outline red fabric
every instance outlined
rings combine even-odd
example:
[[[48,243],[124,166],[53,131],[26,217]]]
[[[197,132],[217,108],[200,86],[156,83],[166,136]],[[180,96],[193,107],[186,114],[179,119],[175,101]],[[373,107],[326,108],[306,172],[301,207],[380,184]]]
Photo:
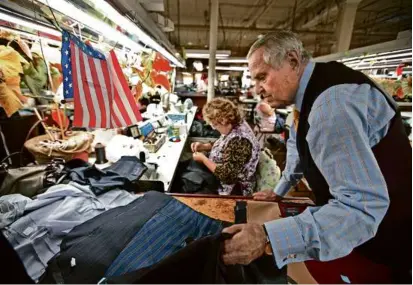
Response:
[[[354,251],[346,257],[327,262],[311,261],[306,261],[305,264],[310,273],[319,284],[347,284],[342,278],[341,276],[346,276],[352,284],[364,284],[368,283],[385,284],[389,284],[393,283],[391,276],[391,272],[390,268],[384,265],[374,263],[356,251]]]
[[[396,69],[396,75],[398,76],[402,75],[403,71],[403,67],[405,67],[403,65],[399,65]]]

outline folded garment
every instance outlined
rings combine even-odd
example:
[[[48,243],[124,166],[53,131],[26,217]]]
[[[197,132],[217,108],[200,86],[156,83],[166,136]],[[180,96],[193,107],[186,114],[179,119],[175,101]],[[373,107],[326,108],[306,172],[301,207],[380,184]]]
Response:
[[[90,186],[92,191],[97,195],[99,195],[110,190],[119,188],[130,191],[134,191],[136,187],[131,183],[138,180],[147,169],[147,168],[144,164],[140,162],[138,158],[133,156],[123,156],[120,160],[108,167],[102,170],[93,165],[87,164],[81,166],[77,165],[72,168],[69,165],[68,176],[71,181],[77,182],[77,183]]]
[[[69,184],[62,184],[50,187],[45,193],[39,195],[34,199],[30,199],[24,196],[8,195],[2,197],[1,203],[8,203],[13,206],[7,208],[11,211],[1,213],[0,218],[0,224],[10,224],[2,230],[4,234],[17,252],[24,264],[28,273],[33,280],[37,280],[44,272],[48,262],[52,257],[60,251],[60,244],[63,238],[70,230],[88,220],[112,208],[125,205],[139,197],[124,190],[114,190],[97,196],[92,192],[88,186],[83,186],[76,183]]]

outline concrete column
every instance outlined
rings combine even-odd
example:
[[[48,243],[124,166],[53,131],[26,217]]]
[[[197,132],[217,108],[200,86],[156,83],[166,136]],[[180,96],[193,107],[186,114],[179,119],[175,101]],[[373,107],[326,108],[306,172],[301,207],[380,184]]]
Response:
[[[208,87],[207,100],[208,102],[212,100],[215,94],[214,89],[214,85],[216,73],[215,71],[216,63],[216,51],[217,47],[218,29],[219,2],[219,0],[211,0],[210,15],[210,29],[209,52],[209,62],[208,67],[209,65],[208,76]]]
[[[335,50],[332,52],[344,52],[349,50],[352,36],[355,19],[358,5],[362,0],[347,0],[342,3],[339,6],[338,25],[337,23],[336,35],[337,41]]]

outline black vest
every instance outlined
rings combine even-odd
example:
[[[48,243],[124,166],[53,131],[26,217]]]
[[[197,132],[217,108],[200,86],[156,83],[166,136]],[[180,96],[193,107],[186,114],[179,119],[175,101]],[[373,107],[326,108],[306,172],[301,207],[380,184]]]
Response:
[[[385,97],[389,105],[396,111],[396,115],[392,118],[390,127],[386,135],[372,150],[387,184],[390,200],[389,208],[377,231],[376,236],[355,249],[373,261],[402,269],[411,269],[412,236],[412,155],[412,149],[405,131],[400,114],[394,101],[379,88],[374,82],[361,72],[355,71],[340,63],[334,62],[327,63],[316,63],[314,70],[304,95],[297,132],[297,147],[304,174],[316,198],[316,205],[321,206],[327,204],[329,199],[333,198],[330,193],[328,184],[313,160],[306,139],[309,129],[308,118],[315,100],[324,91],[333,86],[343,84],[368,84],[378,89]]]

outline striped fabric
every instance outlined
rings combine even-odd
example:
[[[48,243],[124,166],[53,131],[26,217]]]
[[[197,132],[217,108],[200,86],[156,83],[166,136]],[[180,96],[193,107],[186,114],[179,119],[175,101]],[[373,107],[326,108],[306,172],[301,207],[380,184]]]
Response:
[[[136,123],[142,120],[141,115],[126,81],[116,56],[113,50],[105,55],[88,45],[82,42],[75,36],[65,31],[63,32],[62,55],[62,65],[64,81],[64,97],[67,99],[74,99],[74,120],[73,125],[77,127],[108,128],[125,127]]]
[[[105,275],[106,277],[117,276],[142,268],[150,266],[157,263],[166,257],[185,247],[187,238],[195,240],[201,237],[218,233],[223,229],[221,223],[195,211],[175,199],[172,200],[146,223],[138,232],[110,266]]]

